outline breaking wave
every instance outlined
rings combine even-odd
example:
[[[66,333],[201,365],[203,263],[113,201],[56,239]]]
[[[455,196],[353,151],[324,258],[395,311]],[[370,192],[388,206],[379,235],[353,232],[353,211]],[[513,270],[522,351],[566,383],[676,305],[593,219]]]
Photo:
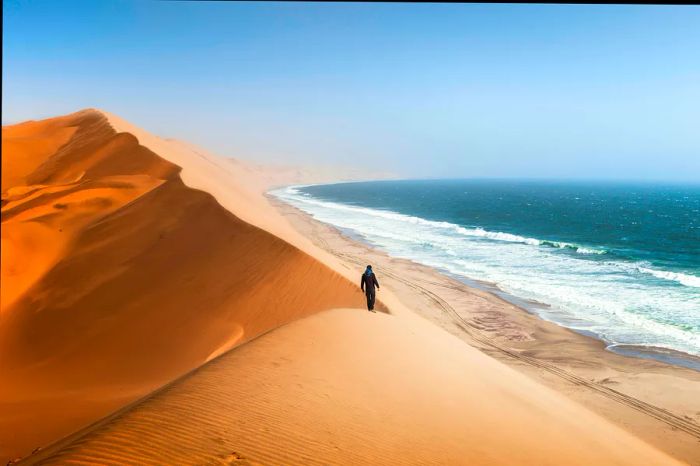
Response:
[[[313,197],[296,186],[274,191],[270,193],[322,221],[354,233],[393,256],[409,259],[465,278],[493,283],[508,294],[536,302],[547,303],[549,307],[534,309],[541,317],[569,328],[593,333],[610,344],[627,344],[664,348],[700,355],[700,278],[680,271],[660,270],[650,263],[636,261],[615,250],[524,236],[476,227],[468,227],[445,221],[430,220],[393,211],[327,201]]]
[[[700,277],[693,275],[676,272],[657,270],[646,267],[640,266],[636,268],[641,272],[649,274],[660,279],[676,282],[682,285],[690,287],[700,288]]]
[[[325,201],[312,198],[298,190],[304,186],[298,186],[276,191],[273,193],[279,197],[297,200],[309,205],[315,205],[328,208],[398,221],[414,225],[423,225],[439,229],[447,230],[464,236],[489,239],[495,241],[499,241],[524,244],[558,249],[562,249],[581,254],[594,254],[599,255],[606,254],[607,250],[583,246],[571,243],[525,237],[505,232],[489,231],[480,227],[468,228],[450,222],[429,220],[418,217],[403,214],[388,210],[375,209]]]

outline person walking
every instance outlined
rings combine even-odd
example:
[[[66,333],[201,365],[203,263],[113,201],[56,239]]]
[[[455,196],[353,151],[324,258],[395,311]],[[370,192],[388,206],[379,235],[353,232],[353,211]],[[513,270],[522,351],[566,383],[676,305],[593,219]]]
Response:
[[[380,288],[376,277],[372,270],[372,266],[368,265],[365,271],[362,276],[361,281],[361,287],[362,291],[366,294],[368,310],[374,312],[374,306],[376,294],[375,289],[375,285],[378,290]]]

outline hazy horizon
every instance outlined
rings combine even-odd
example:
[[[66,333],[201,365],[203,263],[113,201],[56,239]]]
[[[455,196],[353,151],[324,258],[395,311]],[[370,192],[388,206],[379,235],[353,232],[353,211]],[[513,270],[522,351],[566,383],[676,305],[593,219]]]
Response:
[[[407,178],[505,178],[699,182],[700,174],[700,6],[581,5],[367,4],[140,2],[13,2],[4,2],[3,63],[3,125],[64,114],[91,106],[112,112],[160,136],[187,140],[219,154],[267,163],[342,165],[392,172]]]

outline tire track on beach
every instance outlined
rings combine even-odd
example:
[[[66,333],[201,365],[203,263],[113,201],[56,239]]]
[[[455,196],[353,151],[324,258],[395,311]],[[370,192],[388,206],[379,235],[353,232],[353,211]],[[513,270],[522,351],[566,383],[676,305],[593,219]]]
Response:
[[[401,277],[384,268],[383,274],[405,285],[434,303],[446,313],[452,316],[458,322],[455,322],[471,339],[510,358],[548,372],[573,384],[587,388],[609,399],[620,403],[667,424],[672,428],[680,430],[700,440],[700,426],[694,422],[680,417],[666,410],[615,390],[599,384],[560,368],[553,364],[522,354],[511,348],[500,344],[486,334],[473,323],[463,317],[445,300],[437,294],[410,280]],[[336,251],[324,240],[319,242],[325,250],[342,260],[362,267],[362,262],[351,255]]]

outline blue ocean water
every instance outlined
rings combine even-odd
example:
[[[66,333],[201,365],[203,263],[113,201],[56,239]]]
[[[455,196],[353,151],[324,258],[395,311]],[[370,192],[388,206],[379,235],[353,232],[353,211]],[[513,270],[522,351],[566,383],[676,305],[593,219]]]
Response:
[[[492,283],[509,295],[545,304],[535,309],[544,318],[570,328],[595,334],[612,346],[621,345],[675,350],[700,357],[700,185],[658,185],[625,183],[488,180],[409,180],[348,183],[292,187],[277,190],[273,194],[325,222],[350,231],[389,254],[432,266],[462,278]]]

